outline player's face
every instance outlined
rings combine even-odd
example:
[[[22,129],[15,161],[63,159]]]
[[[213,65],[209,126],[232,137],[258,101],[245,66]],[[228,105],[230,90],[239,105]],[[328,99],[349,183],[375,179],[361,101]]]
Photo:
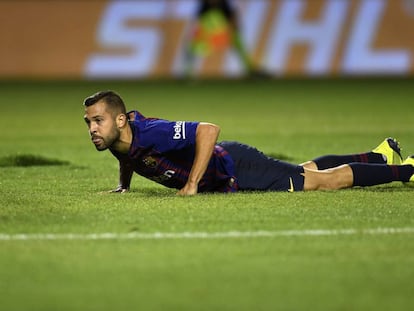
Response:
[[[112,115],[106,108],[106,104],[101,101],[93,105],[86,107],[84,119],[88,127],[91,139],[95,146],[98,151],[102,151],[110,147],[119,139],[120,135],[120,131],[116,124],[115,118]]]

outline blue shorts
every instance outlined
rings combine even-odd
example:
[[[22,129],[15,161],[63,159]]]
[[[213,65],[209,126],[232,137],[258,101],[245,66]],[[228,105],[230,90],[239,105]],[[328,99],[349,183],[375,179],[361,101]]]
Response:
[[[236,142],[230,142],[227,141],[219,143],[230,155],[234,162],[235,176],[239,186],[239,190],[262,191],[302,191],[304,186],[304,170],[302,166],[292,164],[269,157],[253,147]]]

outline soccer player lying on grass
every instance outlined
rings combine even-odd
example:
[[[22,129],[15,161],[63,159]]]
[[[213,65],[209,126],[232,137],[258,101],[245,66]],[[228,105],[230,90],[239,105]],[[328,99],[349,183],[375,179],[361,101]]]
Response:
[[[84,118],[88,127],[91,139],[98,151],[109,149],[119,161],[120,169],[119,186],[112,192],[127,192],[134,172],[167,187],[179,189],[178,195],[193,195],[199,192],[231,192],[247,190],[260,191],[289,191],[332,190],[360,186],[369,186],[387,183],[394,181],[414,182],[414,157],[410,156],[401,164],[402,159],[397,141],[391,138],[386,139],[372,151],[361,154],[345,155],[327,155],[299,165],[291,164],[268,157],[255,148],[236,142],[217,142],[220,130],[217,125],[202,122],[170,121],[154,118],[146,118],[136,110],[127,113],[123,101],[119,95],[111,91],[103,91],[86,98],[84,102],[85,110]]]

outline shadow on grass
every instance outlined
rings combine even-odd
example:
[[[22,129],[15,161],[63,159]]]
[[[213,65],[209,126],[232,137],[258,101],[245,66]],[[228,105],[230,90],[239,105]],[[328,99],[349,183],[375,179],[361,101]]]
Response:
[[[20,167],[43,166],[57,166],[70,165],[70,162],[56,159],[52,159],[41,156],[32,155],[28,154],[21,155],[15,155],[0,157],[0,167]]]
[[[379,193],[383,193],[404,192],[409,192],[414,191],[414,184],[410,183],[400,183],[396,182],[394,183],[375,186],[369,187],[358,187],[347,189],[345,190],[355,190],[363,192]]]
[[[293,158],[283,154],[273,153],[266,153],[266,156],[276,159],[284,161],[290,162],[294,160]]]
[[[304,196],[311,193],[325,193],[338,194],[338,191],[342,192],[353,191],[358,191],[368,193],[388,193],[407,192],[414,191],[414,186],[406,185],[400,184],[402,185],[394,185],[386,186],[388,185],[369,187],[358,187],[339,190],[332,191],[330,190],[310,191],[306,192],[295,192],[296,194],[303,193]],[[179,190],[168,188],[157,188],[146,187],[142,188],[133,188],[126,194],[131,194],[135,196],[151,198],[168,198],[181,197],[176,195]],[[262,194],[264,195],[273,194],[275,195],[288,193],[281,191],[240,191],[236,193],[238,196],[243,195]],[[223,196],[223,198],[234,195],[229,193],[214,192],[212,193],[198,193],[195,197],[206,196]],[[109,189],[107,190],[103,190],[99,193],[103,194],[118,195],[124,195],[117,193],[110,193]],[[186,196],[181,198],[187,198]]]
[[[133,188],[124,194],[124,193],[111,192],[111,189],[102,189],[98,192],[99,194],[108,195],[115,195],[113,196],[122,195],[120,196],[125,195],[132,194],[137,196],[150,197],[157,197],[161,198],[166,197],[175,197],[176,194],[178,190],[173,189],[169,188],[153,188],[146,187],[142,188]]]

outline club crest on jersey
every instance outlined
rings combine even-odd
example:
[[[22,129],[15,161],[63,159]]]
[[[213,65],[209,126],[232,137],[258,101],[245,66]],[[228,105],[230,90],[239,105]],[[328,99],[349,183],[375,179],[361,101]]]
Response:
[[[158,164],[156,159],[150,156],[147,157],[143,159],[143,163],[148,167],[150,168],[154,168],[157,167]]]
[[[185,126],[185,121],[177,121],[173,127],[174,131],[173,138],[175,140],[182,139],[186,139]]]

